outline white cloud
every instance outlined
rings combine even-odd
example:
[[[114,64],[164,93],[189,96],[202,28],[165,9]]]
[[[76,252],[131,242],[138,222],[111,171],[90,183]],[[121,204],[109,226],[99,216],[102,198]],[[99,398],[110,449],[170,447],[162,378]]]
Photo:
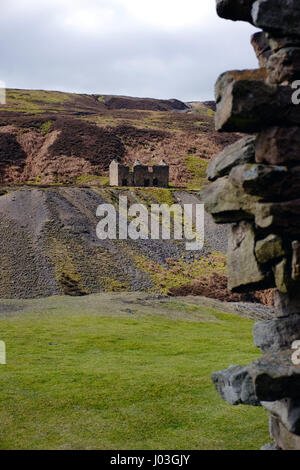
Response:
[[[113,9],[106,7],[94,9],[92,8],[86,8],[78,7],[80,8],[75,8],[68,12],[64,18],[63,18],[61,26],[63,27],[70,28],[82,34],[99,35],[107,34],[112,31],[113,26],[115,22],[115,13]]]
[[[206,20],[215,12],[214,2],[210,0],[184,0],[186,1],[178,0],[111,0],[116,5],[120,5],[130,13],[131,17],[135,19],[142,24],[150,25],[156,29],[160,28],[172,31],[198,25],[204,25]]]
[[[212,99],[215,80],[223,70],[255,67],[257,63],[250,42],[250,35],[255,29],[249,25],[222,20],[216,16],[214,0],[26,0],[0,0],[0,43],[5,45],[1,52],[0,79],[5,80],[8,87],[58,89],[69,91],[112,94],[121,94],[190,100],[195,99]]]

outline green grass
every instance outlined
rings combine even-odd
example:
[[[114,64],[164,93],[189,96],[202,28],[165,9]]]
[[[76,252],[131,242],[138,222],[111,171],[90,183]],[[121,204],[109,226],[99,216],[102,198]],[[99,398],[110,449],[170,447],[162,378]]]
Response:
[[[198,157],[187,155],[185,159],[186,166],[191,175],[191,177],[187,187],[188,190],[198,190],[205,185],[209,183],[206,176],[206,172],[209,161],[205,159],[202,159]]]
[[[102,186],[108,186],[109,184],[109,178],[106,176],[97,175],[93,175],[87,174],[89,175],[82,175],[76,178],[75,184],[81,185],[88,184],[94,184]]]
[[[251,338],[252,321],[190,303],[186,300],[148,301],[140,294],[110,294],[94,295],[78,299],[64,297],[30,301],[1,301],[0,305],[20,306],[24,311],[0,317],[1,339],[7,343],[7,366],[0,366],[1,381],[0,400],[0,449],[259,449],[268,439],[267,413],[261,408],[229,406],[218,397],[209,377],[214,370],[224,368],[233,363],[246,364],[260,355]]]
[[[1,106],[0,110],[10,110],[12,109],[19,112],[36,115],[46,112],[54,113],[63,111],[66,104],[72,104],[78,95],[71,93],[58,92],[54,91],[34,90],[25,90],[7,89],[6,95],[7,103],[5,106]]]
[[[53,122],[54,121],[48,120],[50,121],[47,121],[42,124],[41,124],[40,128],[43,134],[46,135],[48,134],[52,126]]]

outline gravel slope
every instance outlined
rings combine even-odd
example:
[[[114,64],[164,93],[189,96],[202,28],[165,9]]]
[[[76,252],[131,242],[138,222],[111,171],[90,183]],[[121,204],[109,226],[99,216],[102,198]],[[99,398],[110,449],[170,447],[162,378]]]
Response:
[[[114,195],[113,190],[99,191],[89,188],[70,188],[36,189],[24,188],[4,194],[0,199],[0,298],[31,298],[65,294],[72,295],[81,295],[106,291],[111,289],[131,291],[145,291],[154,290],[154,285],[148,274],[136,266],[135,256],[142,256],[157,263],[164,265],[167,259],[182,259],[190,261],[199,256],[209,256],[210,252],[215,250],[226,251],[227,229],[217,226],[207,217],[206,221],[207,243],[201,252],[186,252],[184,242],[155,240],[139,241],[99,241],[96,236],[96,227],[99,220],[96,216],[96,210],[99,204],[109,202]],[[196,195],[176,191],[176,197],[184,204],[198,201]]]

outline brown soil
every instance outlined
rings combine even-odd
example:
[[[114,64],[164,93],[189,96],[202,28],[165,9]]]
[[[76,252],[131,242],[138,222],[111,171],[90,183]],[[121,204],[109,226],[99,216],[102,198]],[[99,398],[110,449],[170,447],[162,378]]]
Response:
[[[273,290],[263,291],[244,294],[238,294],[230,292],[227,288],[227,277],[214,273],[213,275],[204,277],[194,281],[193,285],[187,285],[179,287],[174,287],[169,290],[169,295],[181,297],[182,296],[202,296],[228,302],[251,302],[260,303],[269,306],[274,306]]]

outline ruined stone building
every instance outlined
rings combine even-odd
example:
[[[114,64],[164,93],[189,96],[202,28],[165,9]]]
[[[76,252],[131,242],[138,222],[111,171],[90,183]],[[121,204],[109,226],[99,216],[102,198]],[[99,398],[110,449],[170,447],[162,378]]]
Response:
[[[114,159],[110,165],[109,169],[110,181],[110,186],[122,186],[151,187],[168,187],[169,183],[169,166],[163,160],[157,165],[150,167],[144,165],[137,159],[131,172],[129,167],[120,163]]]

